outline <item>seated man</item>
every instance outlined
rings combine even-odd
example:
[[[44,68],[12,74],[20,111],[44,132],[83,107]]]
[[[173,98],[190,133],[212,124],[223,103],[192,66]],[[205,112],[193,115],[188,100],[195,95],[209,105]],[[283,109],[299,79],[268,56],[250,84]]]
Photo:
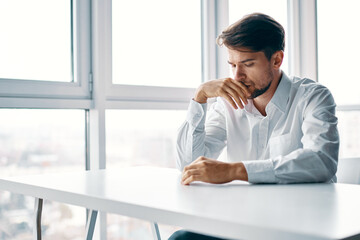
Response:
[[[233,77],[208,81],[199,86],[190,104],[186,120],[179,130],[177,149],[178,154],[177,165],[179,169],[183,170],[182,183],[188,185],[194,181],[202,181],[212,183],[224,183],[239,179],[253,183],[279,183],[336,182],[336,177],[339,143],[334,99],[327,88],[311,80],[287,76],[281,69],[284,53],[284,28],[272,18],[263,14],[256,13],[246,16],[226,29],[217,39],[217,43],[226,47],[228,51],[228,62],[232,69]],[[220,239],[185,231],[178,231],[171,236],[170,240],[191,239]],[[227,147],[227,162],[216,161],[225,146]],[[207,99],[217,97],[217,101],[207,110]]]

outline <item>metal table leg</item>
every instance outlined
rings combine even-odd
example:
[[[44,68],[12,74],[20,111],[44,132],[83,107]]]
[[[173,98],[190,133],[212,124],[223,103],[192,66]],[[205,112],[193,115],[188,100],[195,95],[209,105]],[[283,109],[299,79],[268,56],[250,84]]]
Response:
[[[33,231],[34,237],[35,240],[41,240],[41,218],[43,203],[43,199],[39,198],[35,198],[34,217],[34,227]]]
[[[161,240],[159,229],[158,224],[156,222],[152,222],[154,223],[151,223],[151,228],[153,235],[153,239],[156,240]]]
[[[90,210],[88,217],[87,223],[86,226],[86,240],[92,240],[95,226],[97,214],[98,214],[98,211],[92,210]]]

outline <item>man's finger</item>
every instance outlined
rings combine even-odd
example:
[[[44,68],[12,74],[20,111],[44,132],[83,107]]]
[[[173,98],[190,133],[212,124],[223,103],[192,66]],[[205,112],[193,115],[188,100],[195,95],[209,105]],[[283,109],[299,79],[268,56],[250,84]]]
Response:
[[[197,163],[198,165],[199,161],[195,161],[197,160],[193,161],[189,166],[188,164],[185,168],[184,166],[183,172],[193,169],[194,169],[198,168]]]
[[[207,160],[209,159],[203,156],[201,156],[199,157],[194,161],[193,160],[192,164],[200,162]]]
[[[239,98],[246,104],[248,104],[248,95],[250,98],[250,95],[244,90],[248,91],[244,84],[244,87],[240,87],[241,85],[241,83],[234,81],[233,81],[229,83],[228,87],[231,88],[232,91],[235,92],[232,96],[234,97],[235,95],[238,99]]]
[[[238,109],[238,105],[237,107],[235,100],[231,97],[224,91],[222,90],[220,94],[220,96],[226,99],[234,108],[234,109]],[[241,108],[242,107],[242,103],[239,107]]]
[[[201,180],[201,176],[199,175],[190,175],[190,176],[183,180],[182,183],[182,184],[187,185],[188,185],[192,182],[196,181],[200,181]]]
[[[192,176],[199,175],[200,175],[200,171],[197,169],[192,169],[190,170],[184,171],[182,177],[182,182],[183,182],[188,178]]]
[[[240,99],[242,97],[243,99],[243,93],[240,97],[236,90],[233,89],[229,87],[225,87],[224,91],[228,92],[228,96],[229,94],[230,96],[237,104],[241,109],[244,107],[243,104]],[[246,101],[247,103],[247,100]]]
[[[240,82],[234,80],[233,82],[236,86],[240,87],[242,91],[245,95],[246,98],[249,98],[251,95],[251,93],[248,88],[244,83]]]

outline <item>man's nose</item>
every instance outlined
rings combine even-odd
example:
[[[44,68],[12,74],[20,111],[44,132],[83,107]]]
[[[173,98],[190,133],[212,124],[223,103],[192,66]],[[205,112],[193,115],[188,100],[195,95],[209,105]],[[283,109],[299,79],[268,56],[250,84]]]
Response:
[[[242,81],[246,79],[246,75],[242,68],[240,67],[236,67],[234,71],[234,80],[238,81]]]

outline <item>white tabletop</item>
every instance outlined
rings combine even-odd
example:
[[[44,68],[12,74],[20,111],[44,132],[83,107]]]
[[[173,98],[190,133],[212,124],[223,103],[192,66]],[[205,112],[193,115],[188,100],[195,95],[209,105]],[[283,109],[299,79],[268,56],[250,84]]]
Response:
[[[184,186],[180,184],[181,173],[174,169],[145,167],[136,167],[111,170],[104,170],[4,178],[0,180],[0,189],[46,199],[77,205],[96,210],[114,213],[170,225],[174,225],[198,232],[235,239],[284,239],[288,240],[305,239],[345,239],[352,236],[352,239],[360,239],[360,185],[336,184],[253,185],[238,181],[223,185],[216,185],[201,183],[196,183],[189,186]]]

